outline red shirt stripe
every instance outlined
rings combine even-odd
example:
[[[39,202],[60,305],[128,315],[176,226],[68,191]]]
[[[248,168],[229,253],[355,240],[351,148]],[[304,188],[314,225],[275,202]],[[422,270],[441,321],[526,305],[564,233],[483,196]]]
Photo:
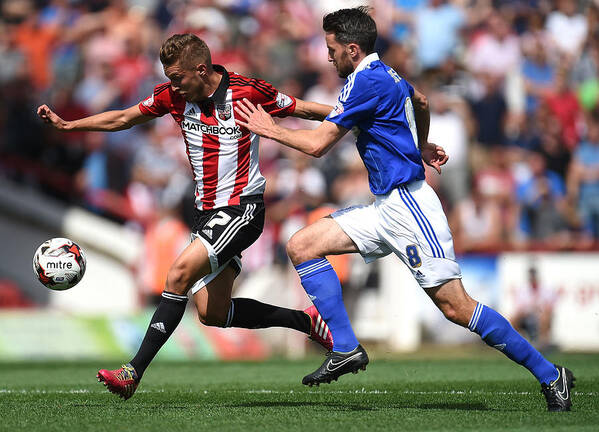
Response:
[[[214,203],[216,196],[218,181],[218,170],[220,143],[218,135],[203,133],[202,138],[202,146],[204,150],[203,155],[203,188],[202,207],[207,210],[214,208]],[[218,125],[218,121],[214,115],[207,116],[204,110],[201,111],[201,123],[208,125]],[[214,108],[212,105],[209,109],[213,112]]]

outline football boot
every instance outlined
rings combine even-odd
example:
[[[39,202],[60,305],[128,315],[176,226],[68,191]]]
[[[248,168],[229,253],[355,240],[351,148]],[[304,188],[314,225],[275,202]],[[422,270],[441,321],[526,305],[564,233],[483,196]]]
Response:
[[[555,365],[556,368],[559,374],[557,378],[548,384],[541,384],[541,391],[545,397],[548,411],[556,412],[559,411],[570,411],[572,403],[571,402],[571,389],[575,386],[574,382],[576,379],[571,371],[563,366]]]
[[[302,384],[310,386],[322,383],[329,383],[337,380],[340,376],[351,372],[355,374],[360,370],[365,370],[369,360],[367,353],[360,344],[353,350],[346,353],[342,352],[330,351],[322,365],[317,370],[303,378]]]
[[[125,400],[129,399],[135,392],[139,383],[139,379],[135,370],[131,365],[127,364],[122,366],[122,368],[114,370],[108,370],[102,369],[98,371],[97,376],[99,382],[102,382],[109,391],[117,395]]]
[[[333,338],[328,326],[321,316],[317,310],[315,306],[311,306],[303,311],[310,317],[311,324],[310,325],[310,334],[309,338],[317,342],[324,347],[327,351],[331,351],[333,347]]]

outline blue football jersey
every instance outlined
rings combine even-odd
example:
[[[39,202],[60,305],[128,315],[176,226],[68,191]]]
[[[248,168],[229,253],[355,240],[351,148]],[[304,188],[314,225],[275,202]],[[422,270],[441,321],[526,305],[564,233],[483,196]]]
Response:
[[[386,194],[401,184],[424,179],[424,169],[419,149],[414,112],[411,98],[414,93],[414,88],[391,68],[380,61],[377,54],[373,53],[364,58],[353,73],[349,75],[338,99],[336,106],[326,119],[347,129],[358,128],[359,132],[356,143],[360,155],[368,171],[370,190],[376,195]]]

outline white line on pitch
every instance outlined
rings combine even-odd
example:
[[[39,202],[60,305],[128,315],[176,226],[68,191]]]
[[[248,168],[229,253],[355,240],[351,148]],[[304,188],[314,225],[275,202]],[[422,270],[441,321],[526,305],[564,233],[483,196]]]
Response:
[[[466,391],[458,390],[436,391],[413,391],[407,390],[398,392],[386,390],[368,390],[363,389],[334,391],[324,390],[320,391],[316,390],[298,391],[292,390],[286,391],[265,389],[243,390],[225,390],[221,391],[195,390],[186,390],[185,393],[195,393],[199,394],[220,393],[261,394],[301,394],[305,393],[316,394],[394,394],[417,395],[517,395],[521,395],[525,396],[538,394],[537,392],[497,391],[484,391],[470,390]],[[66,390],[25,389],[0,389],[0,394],[104,394],[105,390],[72,389]],[[581,392],[573,391],[574,396],[598,396],[597,392]],[[140,389],[136,393],[164,393],[165,389],[148,390]],[[182,393],[178,389],[173,392]]]

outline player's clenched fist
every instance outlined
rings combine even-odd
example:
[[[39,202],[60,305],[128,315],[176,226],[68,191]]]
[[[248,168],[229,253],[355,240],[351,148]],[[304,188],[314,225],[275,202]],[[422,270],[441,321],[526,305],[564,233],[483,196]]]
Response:
[[[447,162],[449,158],[442,147],[432,143],[427,143],[421,146],[421,153],[423,161],[428,165],[432,167],[441,175],[441,166]]]
[[[46,123],[50,124],[57,129],[62,130],[66,128],[66,122],[49,108],[48,106],[44,104],[38,107],[37,112],[38,116]]]

